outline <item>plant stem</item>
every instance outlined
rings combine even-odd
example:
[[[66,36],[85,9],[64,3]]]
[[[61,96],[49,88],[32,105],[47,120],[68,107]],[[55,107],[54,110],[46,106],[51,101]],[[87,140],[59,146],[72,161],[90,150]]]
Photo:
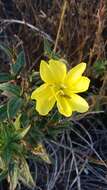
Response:
[[[53,51],[56,52],[57,47],[60,33],[62,25],[64,18],[65,13],[67,6],[67,0],[64,0],[64,3],[62,9],[60,21],[57,34],[55,43]]]

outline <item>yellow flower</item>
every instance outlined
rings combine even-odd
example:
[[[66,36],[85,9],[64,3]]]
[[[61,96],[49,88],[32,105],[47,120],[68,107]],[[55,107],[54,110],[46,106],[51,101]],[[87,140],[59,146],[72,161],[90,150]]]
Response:
[[[58,111],[63,115],[67,117],[71,116],[73,111],[77,111],[81,113],[85,112],[88,110],[89,106],[87,102],[80,96],[77,93],[83,92],[87,90],[89,86],[90,81],[87,77],[83,76],[82,75],[84,71],[86,68],[86,63],[81,63],[76,66],[73,68],[68,72],[65,64],[59,60],[55,60],[51,59],[48,63],[46,61],[42,60],[40,64],[40,74],[41,78],[44,82],[44,84],[43,84],[35,90],[33,92],[30,98],[36,100],[36,109],[39,113],[41,115],[47,115],[49,112],[54,106],[57,101],[57,103]]]

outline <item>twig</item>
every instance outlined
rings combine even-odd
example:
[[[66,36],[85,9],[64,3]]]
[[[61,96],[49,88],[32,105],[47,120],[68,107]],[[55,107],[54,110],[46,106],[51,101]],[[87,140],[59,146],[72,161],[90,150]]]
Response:
[[[0,19],[0,21],[2,25],[5,24],[10,24],[15,23],[25,25],[35,31],[41,34],[42,37],[47,39],[51,42],[54,43],[53,39],[46,33],[33,25],[28,23],[24,21],[12,19]]]
[[[53,51],[56,52],[57,47],[60,33],[63,21],[65,13],[67,6],[67,0],[64,0],[64,4],[62,10],[60,21],[57,34],[55,44]]]
[[[77,177],[77,186],[78,190],[81,190],[81,186],[80,177],[79,173],[78,166],[76,158],[73,147],[71,138],[70,137],[67,131],[68,136],[67,134],[67,136],[70,144],[72,154],[72,158],[74,162],[75,169]]]
[[[99,153],[98,155],[98,153],[93,146],[94,145],[91,137],[89,133],[88,134],[88,130],[87,132],[85,128],[82,127],[82,123],[81,125],[80,123],[76,121],[75,123],[79,125],[82,129],[84,129],[84,130],[88,136],[90,140],[90,142],[85,139],[84,137],[71,127],[71,130],[79,137],[86,143],[97,157],[103,164],[107,169],[107,164],[106,163],[102,158],[100,155]]]
[[[80,114],[74,118],[76,119],[74,120],[78,121],[84,118],[84,117],[96,114],[100,114],[106,112],[103,110],[99,111],[93,111],[87,112],[83,114]]]

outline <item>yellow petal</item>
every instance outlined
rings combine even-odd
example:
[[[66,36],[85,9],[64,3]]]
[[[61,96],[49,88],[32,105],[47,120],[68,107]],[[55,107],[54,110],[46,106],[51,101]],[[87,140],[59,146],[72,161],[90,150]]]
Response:
[[[51,59],[50,61],[49,59],[49,65],[47,62],[42,60],[40,64],[40,73],[41,79],[45,82],[49,84],[63,82],[65,78],[66,74],[66,66],[63,62]]]
[[[47,115],[51,109],[52,109],[54,105],[56,100],[54,99],[56,98],[52,97],[49,99],[45,96],[42,98],[37,100],[36,105],[36,109],[39,113],[41,115]]]
[[[63,115],[67,117],[71,116],[72,114],[72,109],[70,101],[70,99],[66,97],[62,96],[58,96],[57,99],[57,103],[58,111]]]
[[[51,72],[52,74],[53,72],[54,80],[57,84],[58,83],[62,83],[64,81],[66,74],[66,65],[61,61],[56,60],[52,59],[50,60],[49,61],[49,65]]]
[[[47,62],[43,60],[42,60],[40,64],[40,73],[41,79],[45,82],[49,83],[50,84],[54,82],[54,78],[53,74],[50,69],[49,64],[47,64]]]
[[[69,85],[70,86],[74,83],[79,79],[80,79],[81,75],[82,75],[86,68],[86,63],[81,63],[79,64],[70,70],[67,75],[65,81],[65,83]]]
[[[51,88],[51,87],[46,84],[44,84],[42,85],[33,92],[31,96],[31,99],[33,99],[37,100],[36,105],[36,109],[39,113],[41,115],[47,115],[51,109],[52,109],[54,105],[56,100],[53,94],[53,92]]]
[[[50,88],[49,85],[48,85],[44,83],[43,85],[42,85],[32,92],[31,97],[31,99],[35,99],[35,100],[39,98],[41,98],[45,95],[47,94],[48,96],[47,92],[48,92],[50,97],[51,93],[51,89]],[[49,89],[50,89],[50,93],[49,92],[48,88]]]
[[[71,103],[73,111],[77,111],[81,113],[88,111],[89,107],[88,103],[85,101],[85,99],[80,96],[76,94],[72,94],[71,101]]]
[[[75,84],[74,82],[74,84],[70,86],[70,91],[71,89],[72,93],[78,93],[86,91],[89,87],[90,79],[86,77],[82,76],[84,77],[79,77],[81,78],[77,80]]]

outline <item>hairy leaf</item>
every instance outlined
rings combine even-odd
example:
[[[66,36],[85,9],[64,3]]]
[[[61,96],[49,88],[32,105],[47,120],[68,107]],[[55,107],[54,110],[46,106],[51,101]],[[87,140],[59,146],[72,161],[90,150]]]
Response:
[[[21,51],[18,56],[15,64],[12,64],[12,71],[14,75],[20,74],[19,73],[24,66],[25,64],[25,58],[24,51]]]
[[[3,44],[0,44],[0,48],[10,59],[12,57],[10,49]]]
[[[4,72],[0,73],[0,82],[6,82],[13,79],[13,77],[8,73],[2,73]]]
[[[20,140],[23,139],[30,129],[31,126],[30,126],[26,128],[20,128],[17,132],[16,138]]]
[[[10,188],[11,190],[15,190],[17,186],[18,182],[18,171],[19,169],[17,163],[14,163],[11,170],[9,175],[10,179]]]
[[[35,184],[30,172],[29,167],[25,159],[22,160],[22,161],[20,173],[20,179],[22,182],[23,183],[29,187],[32,187],[30,188],[35,187]]]
[[[15,85],[11,83],[7,82],[8,83],[4,83],[0,84],[0,90],[5,91],[6,91],[13,94],[13,95],[20,96],[21,94],[21,90],[19,86],[17,85]]]
[[[8,173],[8,170],[5,170],[1,172],[0,175],[0,182],[4,179],[5,179]]]
[[[21,100],[23,99],[15,96],[13,97],[8,101],[7,106],[7,112],[8,118],[13,118],[15,115],[16,117],[16,115],[20,109],[22,105],[23,101]]]
[[[2,121],[6,119],[7,117],[7,104],[3,105],[1,105],[0,108],[0,121]]]

